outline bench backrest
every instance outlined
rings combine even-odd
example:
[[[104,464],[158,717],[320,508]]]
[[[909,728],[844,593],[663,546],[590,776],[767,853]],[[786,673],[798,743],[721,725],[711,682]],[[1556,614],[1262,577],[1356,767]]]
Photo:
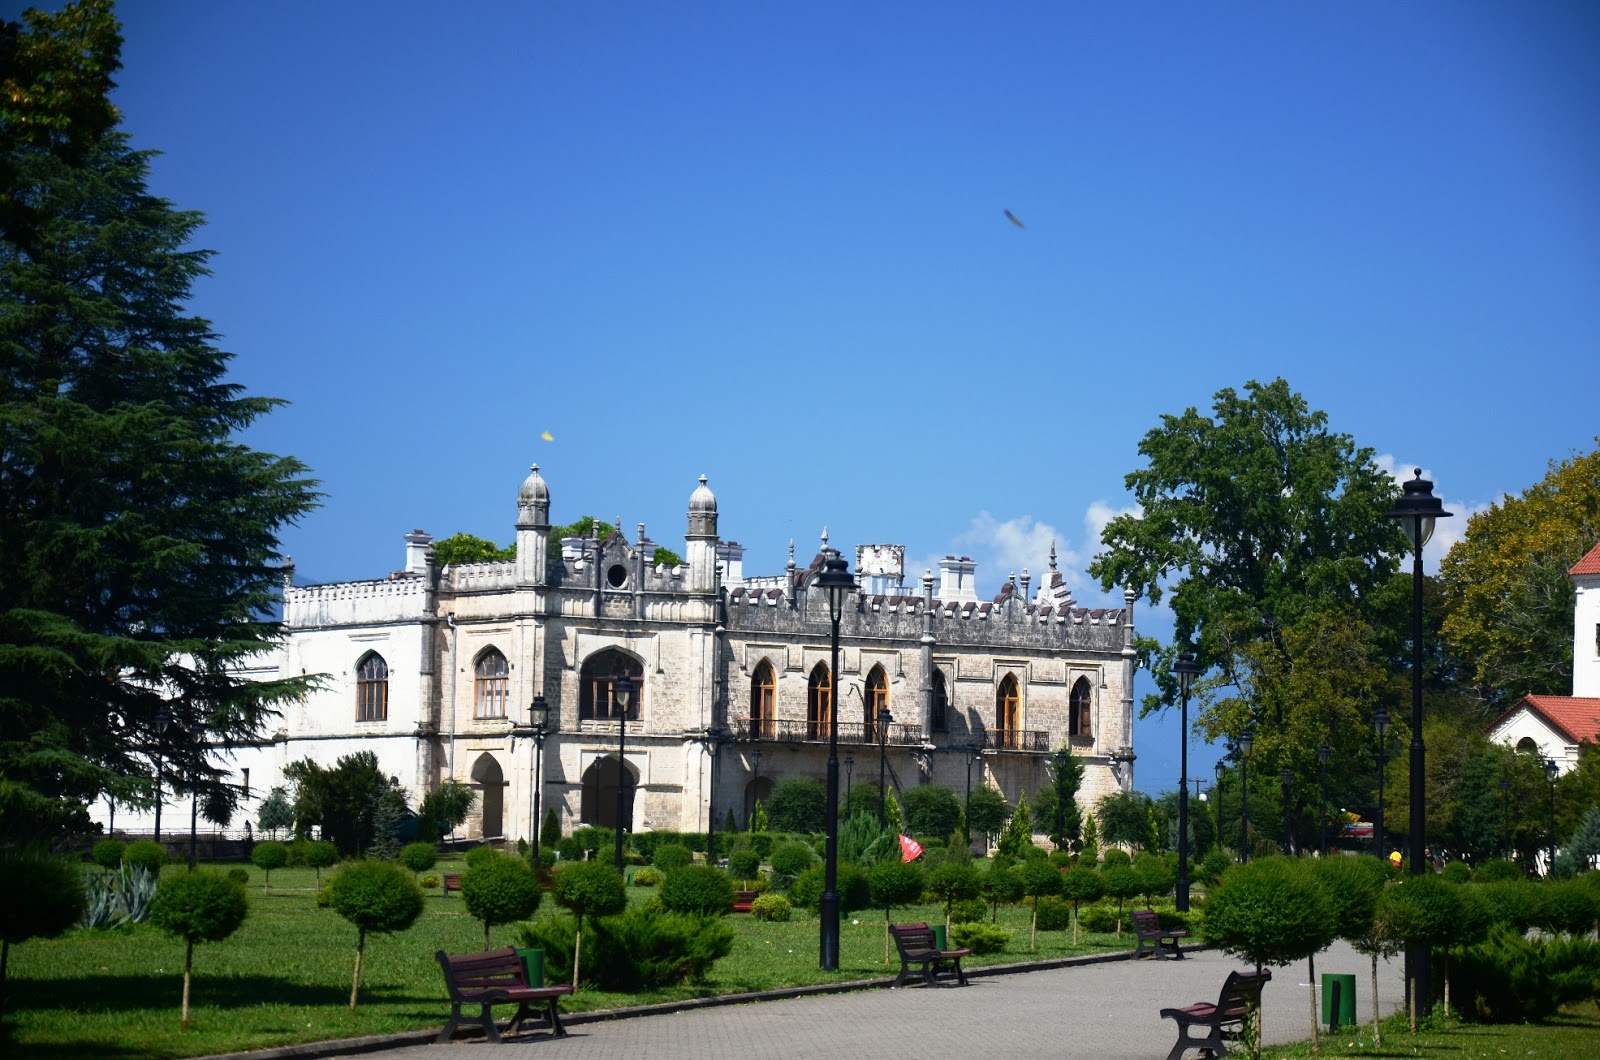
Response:
[[[1222,987],[1217,1005],[1218,1015],[1230,1018],[1243,1017],[1247,1011],[1259,1007],[1263,987],[1271,978],[1271,971],[1264,969],[1260,972],[1231,972]]]
[[[1131,915],[1135,929],[1140,932],[1151,932],[1160,931],[1161,927],[1159,915],[1151,910],[1134,910]]]
[[[449,957],[441,950],[435,955],[444,970],[447,981],[457,990],[472,991],[500,988],[519,988],[527,985],[522,961],[513,947],[497,950]]]
[[[927,923],[892,925],[890,929],[898,948],[903,952],[907,950],[915,950],[935,949],[935,938],[933,932]]]

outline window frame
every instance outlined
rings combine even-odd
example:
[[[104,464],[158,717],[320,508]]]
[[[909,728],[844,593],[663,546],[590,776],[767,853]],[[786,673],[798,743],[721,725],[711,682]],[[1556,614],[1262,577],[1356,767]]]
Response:
[[[484,649],[474,660],[474,720],[501,720],[506,718],[509,701],[509,661],[498,648],[491,646]],[[497,659],[501,666],[497,672],[487,668]]]
[[[358,661],[356,668],[356,682],[357,706],[355,719],[358,723],[381,722],[387,721],[388,715],[389,668],[383,656],[375,651],[368,651]],[[370,672],[375,664],[379,672]]]

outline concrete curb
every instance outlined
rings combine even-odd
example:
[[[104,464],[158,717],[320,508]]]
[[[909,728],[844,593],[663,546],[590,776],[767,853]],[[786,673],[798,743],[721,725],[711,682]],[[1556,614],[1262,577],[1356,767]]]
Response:
[[[775,990],[711,996],[645,1005],[563,1014],[562,1023],[569,1026],[661,1015],[710,1008],[893,987],[893,977],[780,988]],[[433,1043],[439,1031],[425,1030],[331,1040],[207,1056],[195,1060],[317,1060],[409,1046],[421,1046]],[[1132,950],[1113,953],[983,966],[966,970],[969,979],[1133,960]],[[1190,946],[1184,952],[1195,952],[1206,947]]]

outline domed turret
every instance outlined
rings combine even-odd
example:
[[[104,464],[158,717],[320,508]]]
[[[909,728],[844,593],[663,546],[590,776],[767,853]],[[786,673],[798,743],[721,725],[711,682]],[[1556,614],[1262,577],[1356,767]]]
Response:
[[[518,499],[519,508],[539,508],[547,517],[550,498],[548,486],[540,474],[538,464],[531,464],[530,473],[521,486]]]
[[[547,576],[547,550],[550,527],[549,520],[550,498],[548,486],[540,474],[537,463],[530,466],[530,473],[521,486],[518,495],[516,558],[519,580],[524,584],[544,584]]]
[[[688,513],[688,534],[690,538],[706,537],[715,539],[717,535],[717,502],[715,496],[707,485],[707,477],[701,474],[699,484],[690,497]]]
[[[699,484],[690,497],[687,521],[686,559],[690,569],[689,587],[692,592],[714,592],[716,582],[717,504],[715,496],[708,487],[706,475],[699,478]]]

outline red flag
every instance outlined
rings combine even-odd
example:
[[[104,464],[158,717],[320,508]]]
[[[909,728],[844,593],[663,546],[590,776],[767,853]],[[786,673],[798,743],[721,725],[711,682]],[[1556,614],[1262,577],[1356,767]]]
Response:
[[[902,862],[912,862],[923,853],[923,847],[910,837],[900,834],[899,838],[902,854]]]

